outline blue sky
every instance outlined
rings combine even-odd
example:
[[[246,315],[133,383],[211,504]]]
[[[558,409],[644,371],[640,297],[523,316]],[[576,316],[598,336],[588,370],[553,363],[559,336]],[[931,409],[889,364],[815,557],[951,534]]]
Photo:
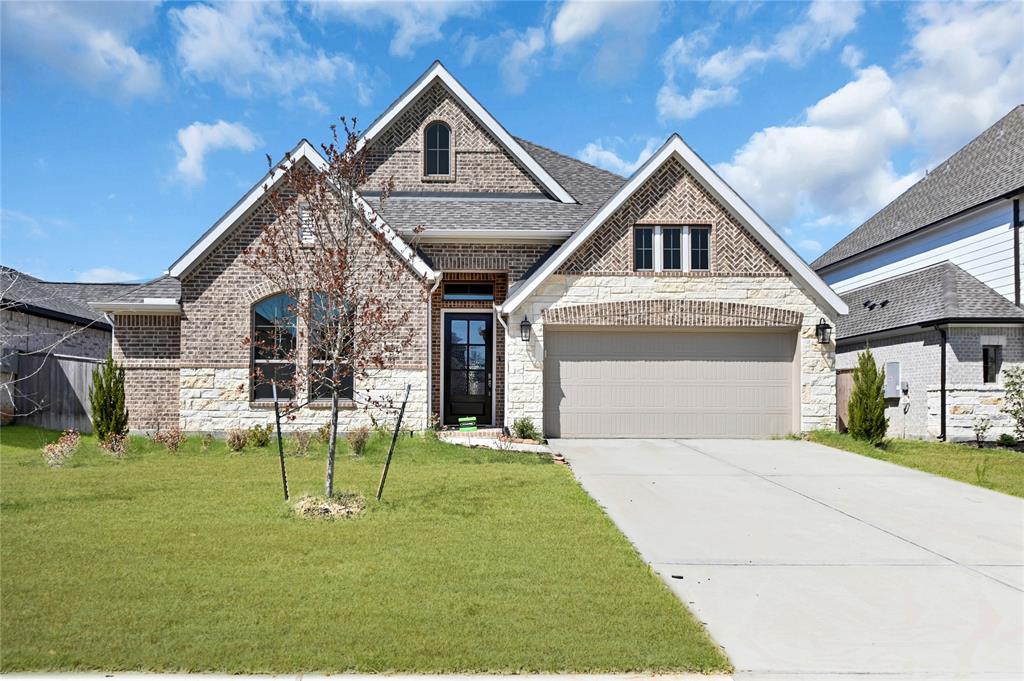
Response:
[[[1024,98],[1024,3],[960,4],[821,2],[690,3],[590,2],[501,4],[466,2],[395,3],[335,2],[275,3],[3,2],[0,132],[0,258],[6,265],[55,280],[126,280],[156,277],[264,173],[266,153],[278,157],[304,136],[318,143],[339,114],[370,122],[433,61],[439,58],[513,134],[627,175],[672,132],[678,132],[810,261]]]

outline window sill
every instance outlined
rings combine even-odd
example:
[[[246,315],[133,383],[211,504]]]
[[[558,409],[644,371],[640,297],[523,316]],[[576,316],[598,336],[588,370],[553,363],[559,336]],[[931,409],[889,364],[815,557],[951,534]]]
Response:
[[[263,410],[272,410],[275,403],[271,400],[254,400],[249,403],[250,409]],[[331,400],[317,400],[306,404],[305,406],[314,410],[327,410],[331,408]],[[358,405],[352,400],[339,400],[339,409],[346,410],[356,409]],[[281,406],[289,405],[290,401],[280,401]]]
[[[420,178],[423,182],[434,183],[453,183],[457,180],[453,174],[447,175],[424,175]]]

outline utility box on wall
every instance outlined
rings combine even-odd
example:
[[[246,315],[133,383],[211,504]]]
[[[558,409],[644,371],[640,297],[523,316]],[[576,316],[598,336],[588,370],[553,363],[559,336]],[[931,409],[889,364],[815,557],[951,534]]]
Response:
[[[901,382],[900,361],[890,361],[885,363],[885,378],[884,395],[885,399],[897,399],[901,397]]]

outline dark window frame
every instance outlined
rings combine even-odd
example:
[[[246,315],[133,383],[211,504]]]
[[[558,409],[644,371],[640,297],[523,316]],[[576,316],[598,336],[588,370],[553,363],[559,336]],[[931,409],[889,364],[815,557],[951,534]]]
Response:
[[[633,263],[635,271],[655,271],[655,257],[654,240],[655,226],[635,226],[633,233]],[[641,233],[646,234],[646,244],[642,246],[640,237]],[[643,253],[647,262],[642,264],[641,260],[641,253]]]
[[[283,373],[291,378],[295,377],[296,365],[294,361],[287,361],[284,356],[289,352],[295,352],[298,341],[298,318],[294,299],[284,293],[278,293],[262,299],[251,306],[250,317],[252,328],[252,340],[250,355],[250,399],[255,402],[273,401],[271,383],[264,381],[257,381],[255,369],[260,368],[265,377],[276,376]],[[270,357],[259,357],[264,352],[259,341],[261,329],[270,330],[275,344],[284,336],[286,325],[292,328],[291,348],[273,348]],[[259,323],[257,316],[259,308],[279,299],[283,299],[282,308],[284,315],[268,319],[266,323]],[[278,387],[278,398],[288,400],[294,399],[296,392],[293,387]],[[287,317],[291,317],[291,323],[287,325],[281,323]]]
[[[709,271],[711,263],[710,250],[710,246],[711,226],[694,225],[688,227],[689,235],[689,252],[688,271]],[[704,235],[702,248],[698,248],[695,244],[694,237],[694,233],[703,233]],[[694,256],[699,254],[702,259],[702,266],[699,267],[694,264]]]
[[[494,286],[494,282],[447,282],[443,284],[442,299],[449,302],[456,301],[467,302],[493,302],[495,299]]]
[[[661,226],[662,271],[682,271],[684,268],[683,238],[684,228],[680,226]],[[669,244],[670,239],[666,239],[666,233],[673,233],[675,242],[674,246]],[[674,252],[674,256],[669,255]]]
[[[308,399],[312,402],[319,403],[330,402],[331,398],[329,389],[326,394],[320,395],[323,385],[317,376],[322,375],[326,376],[327,372],[322,370],[319,375],[316,366],[330,367],[328,360],[315,357],[313,351],[313,345],[311,341],[309,351],[309,379],[307,387]],[[345,383],[339,396],[339,400],[343,402],[352,402],[354,398],[354,370],[348,365],[348,375],[344,377]],[[315,297],[317,293],[310,293],[314,297],[311,309],[315,315],[323,306],[318,306]],[[350,321],[354,320],[355,311],[348,308],[347,313]],[[310,340],[316,331],[314,326],[310,331]]]
[[[1002,361],[1002,346],[998,345],[982,345],[982,382],[985,384],[993,384],[998,382]]]
[[[427,125],[424,131],[424,140],[423,147],[424,161],[423,172],[426,177],[435,177],[445,178],[453,176],[452,163],[453,159],[452,150],[453,144],[451,127],[443,121],[434,121]],[[446,131],[446,146],[443,146],[439,138],[432,140],[432,131],[437,131],[442,129]],[[441,172],[441,159],[445,160],[446,170]]]

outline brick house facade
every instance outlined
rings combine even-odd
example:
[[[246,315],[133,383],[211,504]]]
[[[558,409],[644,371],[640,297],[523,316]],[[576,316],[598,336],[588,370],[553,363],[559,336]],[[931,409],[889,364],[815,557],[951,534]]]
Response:
[[[356,390],[394,397],[413,386],[405,423],[412,429],[475,415],[480,425],[504,426],[525,415],[545,430],[545,417],[559,410],[545,395],[545,333],[584,325],[599,333],[609,326],[677,332],[681,349],[693,333],[779,333],[793,339],[793,353],[761,363],[784,361],[782,384],[755,388],[775,391],[787,411],[784,425],[763,426],[761,435],[832,425],[835,417],[834,347],[816,341],[814,326],[843,312],[842,303],[773,232],[675,136],[629,180],[512,136],[437,62],[363,134],[371,177],[363,191],[367,229],[382,229],[393,235],[391,256],[408,264],[392,289],[396,308],[407,309],[413,342],[397,364]],[[127,366],[131,400],[148,401],[159,414],[132,424],[138,430],[174,423],[184,430],[217,432],[268,421],[267,405],[251,399],[252,358],[242,341],[251,334],[254,304],[276,292],[243,262],[242,253],[276,217],[261,189],[276,179],[271,173],[170,267],[168,276],[152,284],[170,295],[147,294],[145,288],[110,305],[117,313],[115,350]],[[692,243],[676,245],[687,265],[672,271],[639,271],[634,262],[636,229],[646,226],[688,241],[698,228],[708,228],[708,266],[690,268]],[[342,414],[342,429],[394,416],[354,404]],[[328,414],[315,403],[300,410],[288,428],[313,428],[325,422]],[[392,177],[396,188],[383,206],[375,200],[374,187]],[[305,141],[291,155],[316,164],[324,162]],[[729,356],[702,359],[716,371],[728,369]],[[440,167],[427,164],[428,151],[447,155]],[[683,358],[667,358],[682,368]]]

